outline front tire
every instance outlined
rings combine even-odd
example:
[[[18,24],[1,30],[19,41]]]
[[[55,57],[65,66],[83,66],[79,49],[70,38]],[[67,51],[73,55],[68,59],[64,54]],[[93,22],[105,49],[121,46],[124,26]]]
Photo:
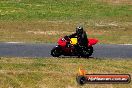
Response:
[[[58,47],[56,47],[51,50],[51,55],[54,57],[59,57],[61,54],[61,49]]]

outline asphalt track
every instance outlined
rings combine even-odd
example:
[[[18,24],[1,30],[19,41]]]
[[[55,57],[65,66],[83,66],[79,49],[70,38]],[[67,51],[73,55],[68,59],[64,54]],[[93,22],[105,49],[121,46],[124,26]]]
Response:
[[[22,43],[0,43],[0,57],[53,57],[50,54],[50,50],[57,44],[38,44]],[[107,44],[109,45],[105,44],[98,44],[94,46],[94,52],[92,56],[92,57],[99,58],[106,58],[104,57],[113,58],[132,58],[132,45],[121,45]]]

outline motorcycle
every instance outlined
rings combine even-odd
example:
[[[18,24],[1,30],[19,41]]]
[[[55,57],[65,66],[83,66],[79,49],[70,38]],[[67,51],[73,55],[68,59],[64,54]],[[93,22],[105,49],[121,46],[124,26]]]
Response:
[[[58,39],[58,45],[55,46],[51,51],[51,55],[54,57],[58,57],[62,55],[67,56],[74,56],[83,57],[87,57],[91,56],[94,50],[93,49],[93,45],[94,45],[99,41],[96,39],[90,38],[86,39],[88,40],[88,44],[87,47],[84,47],[80,46],[81,48],[80,47],[79,50],[81,52],[77,52],[78,50],[77,51],[78,48],[74,47],[78,44],[77,42],[77,38],[64,38],[66,37]]]

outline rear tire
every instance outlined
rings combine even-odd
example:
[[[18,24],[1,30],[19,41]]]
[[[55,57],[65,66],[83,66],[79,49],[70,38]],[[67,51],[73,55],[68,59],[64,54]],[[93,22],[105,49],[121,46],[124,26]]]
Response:
[[[93,51],[93,47],[88,47],[85,49],[83,49],[83,57],[88,57],[92,55]]]
[[[61,54],[61,49],[58,47],[56,47],[51,50],[51,55],[54,57],[59,57]]]
[[[89,56],[91,56],[93,52],[93,47],[89,47],[88,49],[89,53]]]

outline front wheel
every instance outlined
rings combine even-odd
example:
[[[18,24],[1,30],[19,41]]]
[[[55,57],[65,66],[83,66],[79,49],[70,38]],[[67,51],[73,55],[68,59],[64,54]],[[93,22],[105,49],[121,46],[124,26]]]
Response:
[[[61,54],[61,49],[58,47],[56,47],[51,50],[51,55],[54,57],[59,57]]]

